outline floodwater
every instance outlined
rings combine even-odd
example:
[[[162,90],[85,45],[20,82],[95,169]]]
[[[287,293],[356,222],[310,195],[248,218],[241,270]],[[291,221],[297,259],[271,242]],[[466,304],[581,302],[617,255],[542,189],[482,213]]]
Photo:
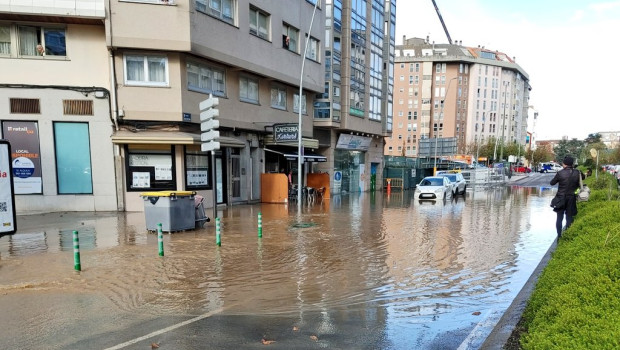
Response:
[[[478,349],[555,239],[554,224],[555,216],[548,206],[552,190],[535,188],[506,187],[474,191],[445,202],[420,202],[411,198],[411,192],[367,193],[337,197],[302,207],[270,204],[240,205],[220,210],[222,246],[216,246],[213,222],[200,229],[164,235],[164,257],[158,256],[157,234],[145,230],[144,213],[57,213],[18,217],[18,233],[0,238],[0,349],[148,348],[144,344],[159,343],[161,349],[307,349]],[[73,270],[72,230],[79,230],[82,272]],[[263,237],[257,238],[257,214],[262,213]],[[187,320],[183,327],[165,328]],[[162,329],[156,336],[137,339]],[[263,339],[274,342],[262,344]]]

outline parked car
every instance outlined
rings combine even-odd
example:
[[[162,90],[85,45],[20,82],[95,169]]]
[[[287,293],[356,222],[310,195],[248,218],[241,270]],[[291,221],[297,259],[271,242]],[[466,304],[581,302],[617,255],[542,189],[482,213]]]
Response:
[[[513,167],[514,171],[514,172],[521,173],[529,173],[531,172],[531,168],[527,167],[523,165],[517,165]]]
[[[545,163],[541,163],[539,167],[539,172],[543,173],[552,172],[556,172],[561,171],[563,167],[559,164],[554,162],[547,162]]]
[[[440,199],[445,200],[449,192],[451,195],[452,186],[449,179],[443,176],[430,176],[424,178],[416,187],[415,194],[414,196],[421,200],[435,200]]]
[[[436,176],[448,177],[452,186],[451,192],[453,197],[459,194],[465,195],[467,186],[466,181],[461,173],[441,173]]]

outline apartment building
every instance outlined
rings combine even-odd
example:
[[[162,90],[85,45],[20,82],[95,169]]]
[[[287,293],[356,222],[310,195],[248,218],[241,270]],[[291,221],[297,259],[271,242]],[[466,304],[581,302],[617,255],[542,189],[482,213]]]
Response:
[[[312,29],[310,25],[315,6],[313,1],[299,0],[287,2],[286,7],[280,2],[257,0],[116,1],[111,0],[106,24],[108,44],[113,60],[118,128],[112,136],[122,175],[121,190],[127,210],[141,210],[143,204],[140,192],[158,190],[193,190],[204,196],[208,206],[212,206],[211,191],[215,190],[218,204],[246,203],[260,200],[260,174],[294,167],[297,177],[311,170],[312,163],[305,163],[301,171],[295,170],[297,142],[277,143],[273,136],[273,127],[277,124],[298,124],[299,108],[303,114],[302,133],[306,156],[318,148],[318,141],[312,138],[312,97],[324,89],[323,37],[325,16],[322,7],[317,9]],[[219,98],[221,149],[215,152],[216,176],[211,179],[210,152],[201,151],[199,103],[207,98],[210,94]],[[306,38],[310,41],[304,66],[303,93],[299,96],[300,72]]]
[[[56,211],[117,211],[118,199],[115,184],[113,147],[110,141],[114,123],[111,112],[110,73],[104,23],[105,16],[104,0],[65,2],[42,1],[36,4],[32,2],[0,1],[0,117],[2,137],[11,143],[16,213],[23,214]]]
[[[403,44],[396,47],[394,101],[394,123],[392,135],[386,138],[385,155],[419,157],[419,139],[440,138],[456,138],[457,153],[475,154],[476,145],[494,139],[508,143],[517,142],[525,146],[527,134],[528,103],[530,87],[528,75],[513,59],[502,53],[481,48],[464,47],[459,41],[452,45],[431,43],[428,39],[403,37]]]
[[[327,158],[327,162],[320,164],[317,169],[331,173],[331,193],[345,193],[371,190],[371,183],[381,184],[383,164],[383,137],[391,132],[392,122],[392,113],[391,92],[393,85],[393,72],[395,41],[394,37],[396,0],[327,0],[325,6],[326,17],[325,50],[325,84],[324,91],[316,96],[314,114],[314,134],[319,141],[320,151]]]

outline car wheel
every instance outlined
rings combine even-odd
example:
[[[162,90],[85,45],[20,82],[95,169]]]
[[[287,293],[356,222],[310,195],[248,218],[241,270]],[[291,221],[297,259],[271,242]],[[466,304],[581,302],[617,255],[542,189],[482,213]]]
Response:
[[[466,187],[468,186],[464,186],[463,190],[461,194],[464,196],[465,196],[466,192]]]

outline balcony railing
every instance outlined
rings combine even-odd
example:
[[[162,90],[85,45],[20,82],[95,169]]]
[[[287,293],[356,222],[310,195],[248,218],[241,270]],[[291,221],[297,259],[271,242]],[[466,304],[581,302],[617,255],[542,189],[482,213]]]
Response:
[[[104,0],[0,0],[0,12],[40,15],[69,16],[81,17],[98,18],[105,19],[105,5]]]

